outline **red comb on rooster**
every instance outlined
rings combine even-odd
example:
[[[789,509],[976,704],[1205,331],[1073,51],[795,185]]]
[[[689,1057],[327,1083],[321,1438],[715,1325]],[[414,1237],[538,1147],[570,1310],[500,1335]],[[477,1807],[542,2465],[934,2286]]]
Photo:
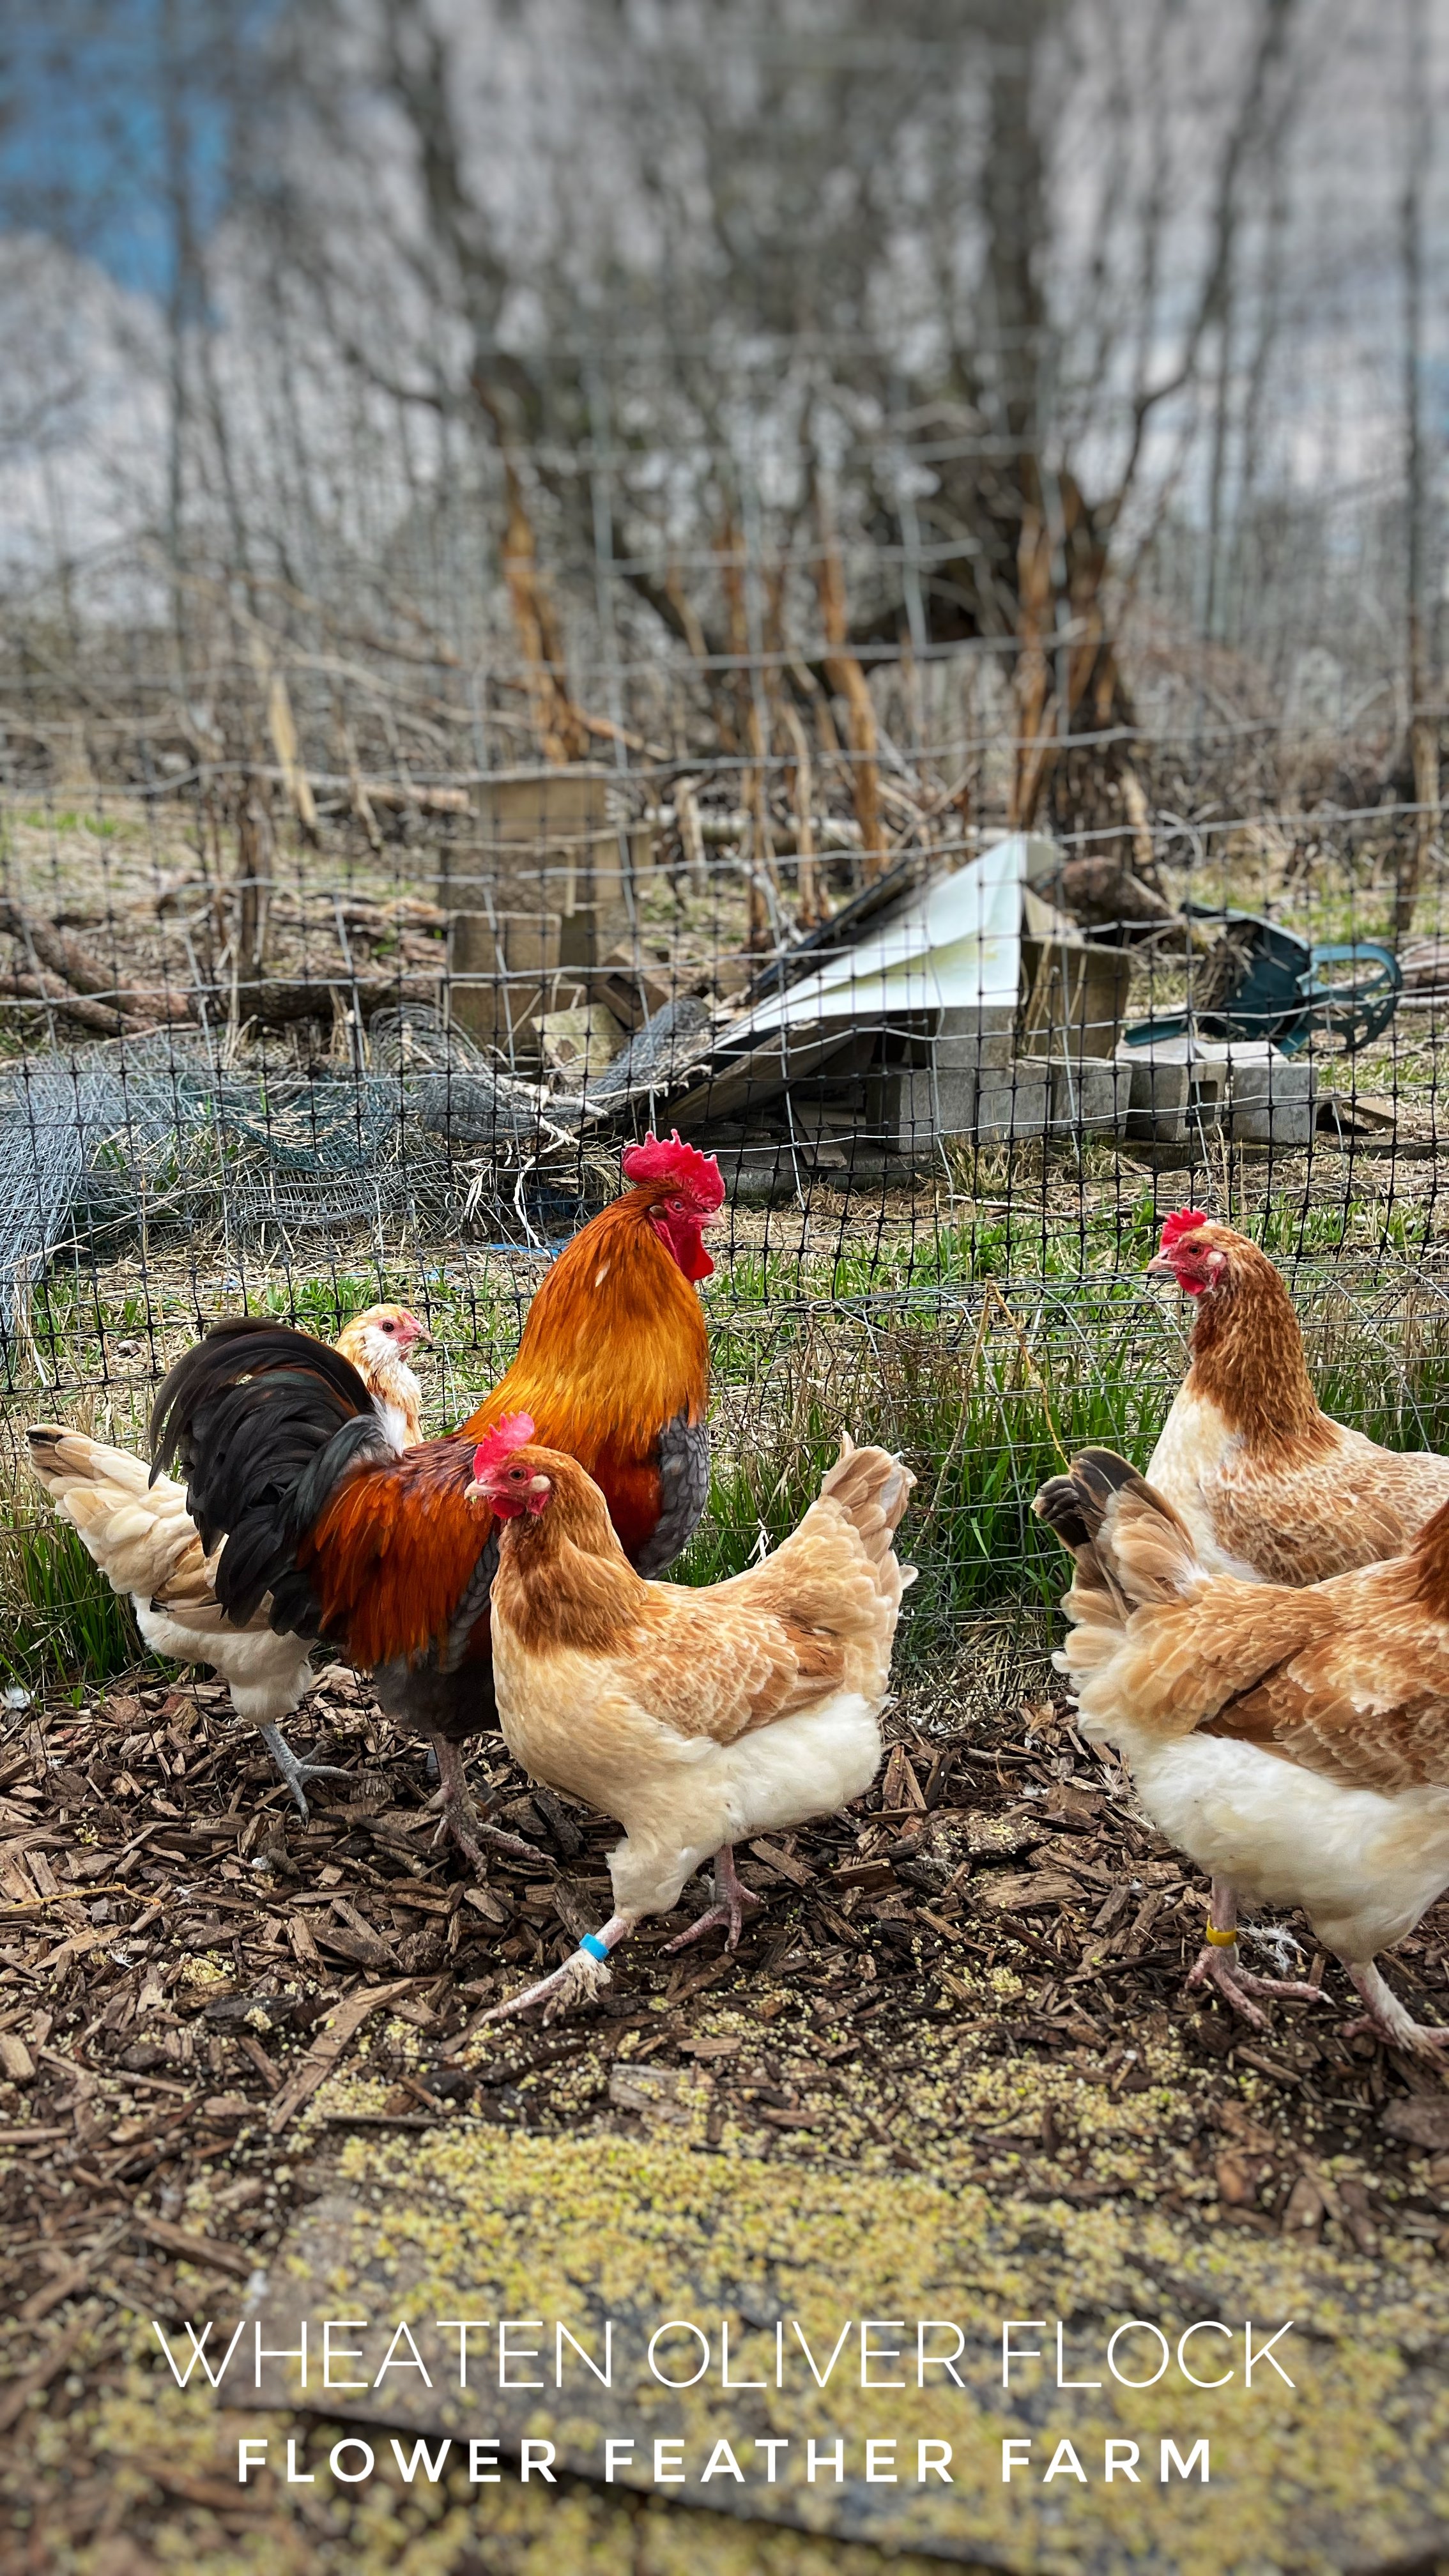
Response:
[[[714,1264],[703,1243],[702,1231],[722,1207],[725,1192],[717,1161],[680,1138],[676,1130],[668,1140],[648,1136],[642,1143],[625,1148],[620,1162],[624,1180],[655,1195],[645,1205],[648,1221],[686,1280],[696,1285],[713,1274]]]
[[[686,1142],[674,1131],[668,1139],[647,1138],[642,1142],[625,1148],[621,1157],[622,1176],[633,1185],[663,1184],[691,1197],[700,1213],[715,1213],[723,1204],[725,1189],[716,1158],[705,1154]]]

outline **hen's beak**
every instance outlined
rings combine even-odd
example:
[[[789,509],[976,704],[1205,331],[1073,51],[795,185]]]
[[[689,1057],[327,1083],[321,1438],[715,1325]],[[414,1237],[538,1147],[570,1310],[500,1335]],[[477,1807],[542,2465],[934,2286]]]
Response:
[[[1164,1277],[1176,1279],[1177,1275],[1174,1263],[1168,1254],[1160,1252],[1147,1263],[1144,1275],[1148,1277]]]

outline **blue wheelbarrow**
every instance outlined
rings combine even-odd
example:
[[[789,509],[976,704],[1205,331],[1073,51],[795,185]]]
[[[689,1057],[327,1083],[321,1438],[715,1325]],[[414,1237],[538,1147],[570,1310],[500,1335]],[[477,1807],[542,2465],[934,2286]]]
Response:
[[[1311,943],[1264,917],[1188,903],[1183,909],[1194,918],[1218,920],[1227,925],[1224,938],[1205,963],[1202,1000],[1192,1008],[1134,1024],[1123,1031],[1125,1042],[1132,1047],[1192,1033],[1220,1041],[1267,1040],[1287,1057],[1298,1053],[1316,1033],[1338,1040],[1344,1053],[1354,1053],[1380,1035],[1393,1018],[1403,986],[1403,973],[1392,951],[1377,942]],[[1347,967],[1370,970],[1342,980],[1331,971]]]

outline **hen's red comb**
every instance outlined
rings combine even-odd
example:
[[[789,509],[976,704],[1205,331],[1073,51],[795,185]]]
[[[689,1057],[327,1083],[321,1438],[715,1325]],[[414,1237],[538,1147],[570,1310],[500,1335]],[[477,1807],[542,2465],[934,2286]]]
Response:
[[[1163,1223],[1161,1235],[1161,1249],[1165,1252],[1185,1236],[1212,1222],[1207,1213],[1191,1208],[1185,1208],[1169,1214]]]
[[[533,1439],[535,1432],[534,1419],[526,1413],[522,1412],[503,1417],[488,1430],[475,1448],[473,1463],[474,1482],[481,1482],[484,1475],[502,1464],[509,1454]]]
[[[634,1184],[665,1183],[686,1192],[702,1212],[714,1212],[724,1203],[725,1187],[716,1158],[683,1141],[676,1130],[668,1140],[648,1136],[642,1143],[626,1147],[620,1160],[624,1178]]]

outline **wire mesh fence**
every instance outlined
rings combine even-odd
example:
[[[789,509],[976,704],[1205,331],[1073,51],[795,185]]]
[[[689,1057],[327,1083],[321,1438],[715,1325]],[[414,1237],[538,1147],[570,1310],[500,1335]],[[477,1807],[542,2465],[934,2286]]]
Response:
[[[911,1651],[953,1652],[963,1616],[1033,1635],[1058,1578],[1026,1507],[1044,1468],[1089,1434],[1144,1457],[1182,1374],[1184,1319],[1141,1279],[1165,1211],[1198,1203],[1256,1233],[1291,1275],[1334,1409],[1390,1440],[1449,1445],[1440,1094],[1449,963],[1439,779],[1445,538],[1435,456],[1438,31],[1412,6],[1390,40],[1355,0],[1327,49],[1292,2],[1044,10],[743,10],[603,35],[597,13],[557,0],[545,40],[487,8],[445,25],[414,0],[247,15],[188,0],[134,76],[164,102],[146,221],[164,249],[130,304],[80,157],[40,236],[0,191],[0,286],[17,361],[0,428],[0,1419],[23,1533],[22,1424],[58,1412],[138,1444],[158,1372],[211,1316],[264,1305],[322,1333],[382,1292],[418,1307],[437,1337],[428,1420],[446,1427],[510,1357],[540,1266],[614,1187],[623,1143],[671,1127],[719,1158],[729,1197],[711,1282],[717,1488],[688,1571],[726,1571],[790,1521],[842,1423],[904,1444],[921,1479]]]
[[[540,1265],[613,1188],[622,1143],[673,1126],[721,1161],[730,1207],[707,1300],[715,1347],[716,1493],[689,1571],[728,1572],[796,1515],[841,1424],[903,1444],[923,1477],[913,1647],[943,1655],[966,1618],[1033,1627],[1059,1583],[1026,1509],[1039,1478],[1084,1437],[1145,1457],[1182,1374],[1183,1324],[1141,1281],[1163,1212],[1190,1200],[1256,1231],[1293,1275],[1336,1409],[1394,1443],[1442,1439],[1449,1301],[1436,1157],[1449,942],[1441,937],[1442,853],[1412,804],[1340,794],[1356,746],[1319,714],[1244,735],[1195,711],[1188,651],[1177,697],[1192,721],[1084,736],[1028,726],[1031,648],[842,670],[819,628],[721,675],[671,647],[674,740],[655,742],[635,671],[616,667],[598,718],[576,667],[518,668],[517,686],[591,727],[608,757],[552,759],[479,713],[476,672],[376,653],[367,674],[325,683],[300,609],[238,655],[211,633],[205,744],[171,677],[106,674],[46,671],[19,621],[5,651],[0,1104],[0,1333],[7,1447],[39,1409],[139,1442],[156,1373],[212,1315],[262,1305],[323,1333],[382,1292],[417,1305],[443,1348],[428,1414],[442,1429],[508,1360]],[[1076,831],[1021,785],[1026,761],[1096,770],[1096,814]],[[766,588],[779,567],[746,555],[725,569]]]

